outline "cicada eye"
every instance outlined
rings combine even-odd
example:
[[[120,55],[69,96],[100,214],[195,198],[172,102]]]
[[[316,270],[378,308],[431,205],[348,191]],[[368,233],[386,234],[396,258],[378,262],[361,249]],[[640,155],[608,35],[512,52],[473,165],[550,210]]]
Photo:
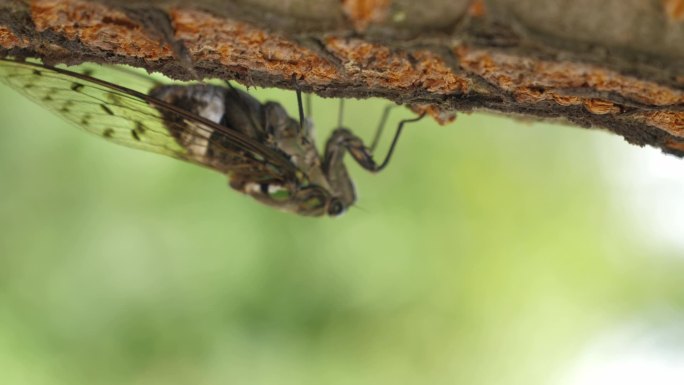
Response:
[[[343,203],[337,198],[332,198],[329,203],[327,211],[329,216],[337,216],[343,213],[345,209],[345,207]]]

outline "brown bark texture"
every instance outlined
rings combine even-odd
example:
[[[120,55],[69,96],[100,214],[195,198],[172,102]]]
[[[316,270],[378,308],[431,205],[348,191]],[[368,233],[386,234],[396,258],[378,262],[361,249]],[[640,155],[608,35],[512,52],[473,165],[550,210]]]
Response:
[[[49,63],[127,63],[179,79],[230,78],[247,85],[294,88],[328,97],[381,97],[427,112],[440,122],[449,121],[454,111],[485,110],[541,119],[558,119],[578,126],[608,129],[639,145],[651,145],[684,157],[684,0],[241,0],[147,1],[125,0],[0,0],[0,56],[38,57]]]

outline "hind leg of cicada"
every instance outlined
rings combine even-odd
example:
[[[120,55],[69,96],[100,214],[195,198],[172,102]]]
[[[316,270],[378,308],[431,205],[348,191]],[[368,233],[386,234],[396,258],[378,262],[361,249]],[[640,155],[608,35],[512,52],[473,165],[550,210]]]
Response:
[[[300,130],[306,129],[306,119],[310,120],[312,118],[311,101],[311,93],[307,93],[305,96],[306,107],[302,100],[302,95],[301,90],[298,85],[296,75],[292,74],[292,80],[296,93],[298,109],[299,119],[299,124]]]
[[[371,149],[365,145],[361,139],[346,128],[339,128],[334,131],[327,143],[324,156],[324,167],[327,173],[333,172],[333,169],[341,165],[343,156],[347,152],[365,169],[374,172],[380,171],[386,167],[389,162],[394,151],[405,124],[418,121],[424,117],[424,113],[414,119],[406,119],[399,122],[398,127],[387,154],[384,160],[378,164],[375,160]],[[386,108],[385,114],[390,111]]]
[[[307,92],[304,96],[304,101],[303,101],[301,89],[298,87],[296,76],[292,75],[292,80],[296,93],[298,109],[299,119],[299,126],[300,132],[304,133],[304,135],[312,135],[313,126],[312,121],[312,94]]]
[[[299,124],[300,130],[304,130],[304,124],[305,118],[301,92],[299,88],[296,88],[296,93],[298,105],[299,120]]]

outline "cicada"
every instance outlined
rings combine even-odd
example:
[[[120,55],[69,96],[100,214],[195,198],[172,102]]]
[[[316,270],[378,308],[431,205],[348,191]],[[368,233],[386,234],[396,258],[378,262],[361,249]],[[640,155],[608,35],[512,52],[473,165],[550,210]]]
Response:
[[[263,103],[247,93],[231,86],[198,82],[191,84],[165,84],[150,80],[148,89],[144,92],[93,77],[91,72],[77,72],[40,63],[0,58],[0,80],[31,99],[85,130],[117,144],[165,155],[215,170],[228,176],[230,187],[274,208],[307,216],[340,215],[357,200],[354,187],[342,160],[347,152],[366,170],[377,172],[387,165],[404,124],[419,120],[422,116],[400,122],[387,156],[382,163],[377,163],[373,156],[374,145],[368,148],[351,130],[340,126],[333,131],[321,155],[316,148],[313,138],[313,126],[303,113],[301,94],[298,90],[299,120],[290,117],[281,104],[271,101]],[[387,115],[385,111],[381,128]]]

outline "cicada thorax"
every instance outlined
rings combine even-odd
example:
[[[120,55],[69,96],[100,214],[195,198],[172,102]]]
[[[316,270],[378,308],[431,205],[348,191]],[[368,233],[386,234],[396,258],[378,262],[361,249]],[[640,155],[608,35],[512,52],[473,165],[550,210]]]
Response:
[[[232,188],[255,198],[263,203],[289,211],[306,212],[295,199],[302,190],[313,191],[312,185],[323,188],[314,190],[320,194],[329,189],[325,176],[321,170],[321,160],[308,130],[301,130],[298,122],[290,117],[280,104],[273,102],[261,103],[245,92],[231,88],[205,84],[189,85],[170,85],[155,87],[149,94],[155,98],[213,122],[225,130],[236,131],[269,148],[271,156],[247,151],[215,126],[212,132],[205,126],[166,110],[160,111],[170,132],[180,145],[184,147],[195,160],[223,172],[229,176],[229,184]],[[281,169],[283,160],[289,163],[286,168],[295,172],[289,173]],[[323,200],[328,200],[332,194],[328,194]],[[274,157],[281,161],[275,162]],[[328,202],[322,202],[323,207]]]

